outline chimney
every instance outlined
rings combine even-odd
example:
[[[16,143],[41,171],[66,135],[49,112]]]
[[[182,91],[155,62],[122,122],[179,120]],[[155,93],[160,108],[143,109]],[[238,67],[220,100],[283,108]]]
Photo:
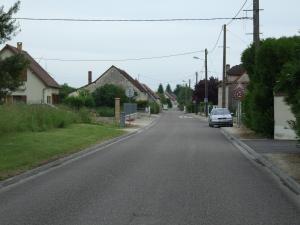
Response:
[[[17,47],[18,51],[22,52],[22,42],[17,42]]]
[[[88,84],[91,84],[92,82],[92,71],[88,71]]]

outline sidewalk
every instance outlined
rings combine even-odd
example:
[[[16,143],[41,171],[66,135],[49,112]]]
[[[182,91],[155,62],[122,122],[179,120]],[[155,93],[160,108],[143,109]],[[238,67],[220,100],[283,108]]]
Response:
[[[139,113],[137,118],[135,120],[128,122],[130,121],[126,121],[126,128],[125,126],[124,130],[131,133],[132,132],[138,131],[140,129],[149,125],[156,119],[160,116],[159,115],[151,114],[151,115],[144,113]]]
[[[282,140],[276,140],[263,138],[258,136],[253,132],[245,128],[239,128],[235,127],[225,127],[221,128],[224,132],[236,138],[265,159],[273,166],[277,167],[282,173],[287,175],[300,184],[300,148],[297,141]]]

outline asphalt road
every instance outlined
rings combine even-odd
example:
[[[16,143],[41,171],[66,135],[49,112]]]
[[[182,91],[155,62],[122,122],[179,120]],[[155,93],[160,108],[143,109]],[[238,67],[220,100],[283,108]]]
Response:
[[[287,192],[277,183],[275,179],[261,168],[250,161],[231,144],[224,137],[217,128],[209,128],[207,124],[199,120],[181,116],[179,112],[168,112],[163,115],[153,127],[137,135],[98,152],[58,168],[21,184],[0,191],[0,225],[8,225],[21,224],[27,225],[46,224],[76,225],[80,224],[119,225],[203,225],[273,225],[300,225],[300,211]]]

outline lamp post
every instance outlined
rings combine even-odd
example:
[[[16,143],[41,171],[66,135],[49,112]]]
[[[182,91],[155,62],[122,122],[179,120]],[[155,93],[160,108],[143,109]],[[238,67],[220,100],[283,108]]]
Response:
[[[204,100],[205,104],[205,114],[207,118],[208,115],[208,92],[207,77],[207,56],[208,52],[207,54],[207,49],[205,49],[205,60],[204,58],[205,64],[205,96]],[[196,56],[195,56],[192,58],[199,60],[204,60],[200,58]]]

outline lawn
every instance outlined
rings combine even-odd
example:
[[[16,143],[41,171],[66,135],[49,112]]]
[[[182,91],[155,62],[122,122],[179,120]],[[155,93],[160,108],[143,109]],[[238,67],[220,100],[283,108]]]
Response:
[[[112,126],[84,124],[73,124],[66,128],[56,129],[40,132],[29,132],[31,131],[12,133],[0,136],[0,180],[2,180],[38,166],[56,159],[81,150],[87,147],[124,134],[124,131]]]

